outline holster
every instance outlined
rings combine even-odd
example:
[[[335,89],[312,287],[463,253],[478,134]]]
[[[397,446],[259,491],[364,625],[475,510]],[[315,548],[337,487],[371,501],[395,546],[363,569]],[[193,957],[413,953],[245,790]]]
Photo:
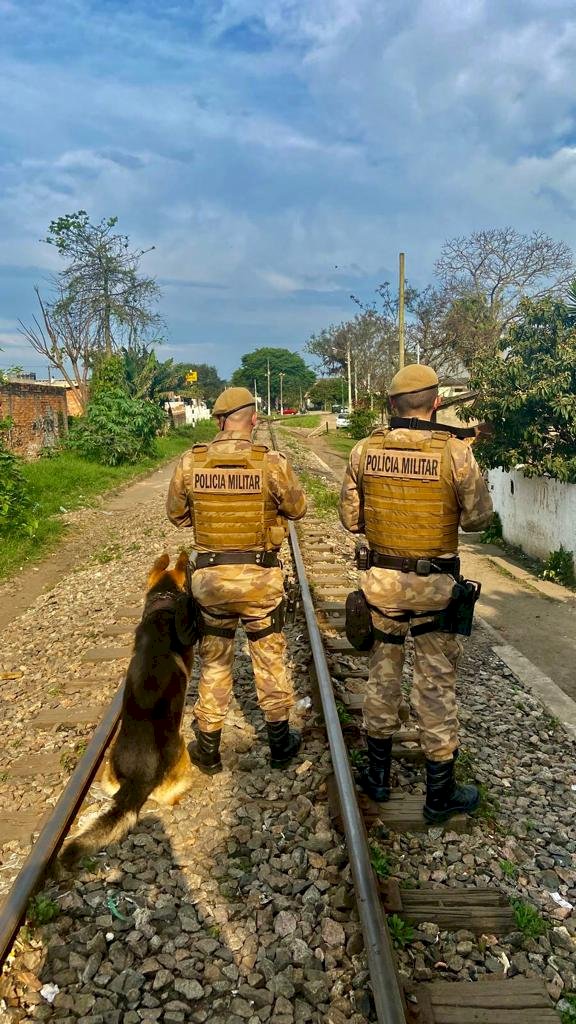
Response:
[[[370,651],[374,644],[374,630],[369,605],[362,590],[355,590],[348,594],[345,607],[346,611],[345,628],[347,639],[354,648],[361,651]]]
[[[461,577],[455,584],[452,591],[452,598],[447,608],[440,613],[441,619],[440,631],[456,635],[471,636],[475,604],[480,596],[481,585],[478,581],[468,580]]]

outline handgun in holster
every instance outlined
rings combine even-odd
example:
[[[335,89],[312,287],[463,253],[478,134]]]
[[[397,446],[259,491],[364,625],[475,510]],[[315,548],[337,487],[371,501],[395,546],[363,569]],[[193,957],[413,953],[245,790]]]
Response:
[[[354,561],[358,570],[364,571],[369,568],[370,548],[365,542],[358,542],[355,549]]]

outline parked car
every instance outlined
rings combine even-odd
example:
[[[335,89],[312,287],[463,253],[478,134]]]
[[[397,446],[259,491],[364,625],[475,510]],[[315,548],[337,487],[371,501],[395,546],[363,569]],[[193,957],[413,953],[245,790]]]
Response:
[[[293,408],[284,408],[283,414],[286,415],[296,415],[298,414],[298,410]]]
[[[348,413],[344,410],[340,410],[337,414],[336,421],[336,429],[349,427],[350,423],[350,418]]]

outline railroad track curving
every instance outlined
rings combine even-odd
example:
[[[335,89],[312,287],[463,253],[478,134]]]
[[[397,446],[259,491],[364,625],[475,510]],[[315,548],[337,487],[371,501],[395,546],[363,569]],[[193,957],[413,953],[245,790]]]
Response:
[[[390,878],[383,882],[375,871],[367,833],[379,826],[386,835],[428,829],[421,815],[421,797],[396,795],[387,805],[376,805],[359,794],[354,782],[351,746],[361,756],[362,734],[359,718],[367,661],[348,645],[343,633],[343,603],[346,594],[356,585],[357,574],[350,564],[351,542],[343,536],[341,544],[329,538],[324,524],[311,515],[296,527],[290,526],[291,567],[299,586],[301,610],[307,630],[315,687],[332,759],[332,772],[327,784],[332,823],[345,838],[370,980],[375,1016],[365,1008],[365,1017],[327,1016],[325,1020],[376,1019],[382,1024],[533,1024],[552,1024],[559,1020],[540,979],[520,977],[488,982],[409,982],[400,974],[387,921],[389,914],[415,924],[434,922],[448,929],[466,928],[480,934],[501,934],[513,929],[513,915],[507,900],[496,889],[426,887],[404,891]],[[116,694],[15,881],[0,915],[0,959],[4,962],[12,947],[28,906],[76,818],[116,728],[121,705],[121,688]],[[396,758],[411,765],[421,757],[417,734],[408,719],[393,749]],[[173,1008],[165,1020],[212,1020],[210,1016],[177,1016],[185,1011]],[[453,833],[466,830],[470,825],[463,817],[446,825]],[[164,1019],[151,1008],[148,1017],[126,1019]],[[253,1020],[277,1020],[263,1012]],[[274,1010],[279,1022],[292,1019],[286,1015]],[[261,804],[274,804],[274,799],[262,799]]]

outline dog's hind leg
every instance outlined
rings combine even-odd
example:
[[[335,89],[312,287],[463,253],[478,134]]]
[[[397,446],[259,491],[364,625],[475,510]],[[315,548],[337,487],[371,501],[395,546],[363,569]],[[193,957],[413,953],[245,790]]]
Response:
[[[183,737],[180,737],[181,746],[178,758],[152,793],[151,797],[160,804],[173,805],[190,789],[193,783],[193,777],[192,768],[189,756]]]

